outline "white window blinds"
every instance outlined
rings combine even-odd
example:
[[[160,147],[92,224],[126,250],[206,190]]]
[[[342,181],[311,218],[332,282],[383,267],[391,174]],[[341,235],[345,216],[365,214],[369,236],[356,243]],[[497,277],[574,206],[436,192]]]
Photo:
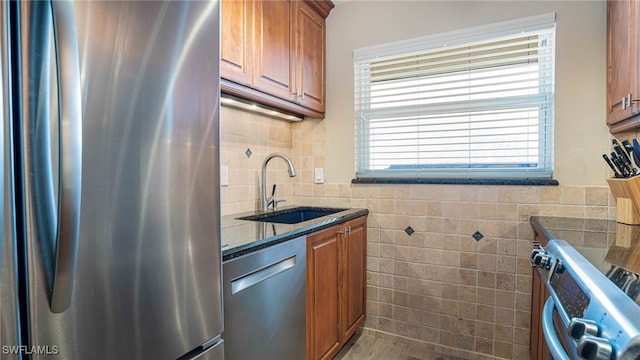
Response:
[[[476,179],[551,178],[553,167],[553,118],[555,14],[548,14],[487,26],[378,46],[354,51],[356,128],[355,132],[357,178],[429,178]]]

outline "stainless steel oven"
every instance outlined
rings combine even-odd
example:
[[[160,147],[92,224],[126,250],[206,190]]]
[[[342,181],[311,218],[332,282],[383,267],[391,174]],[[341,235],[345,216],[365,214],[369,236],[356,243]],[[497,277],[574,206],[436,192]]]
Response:
[[[542,320],[543,333],[550,352],[555,360],[575,359],[640,360],[640,305],[636,301],[640,292],[640,281],[636,274],[614,265],[605,274],[567,241],[552,239],[544,246],[533,250],[531,258],[532,264],[537,266],[550,294],[543,309]]]

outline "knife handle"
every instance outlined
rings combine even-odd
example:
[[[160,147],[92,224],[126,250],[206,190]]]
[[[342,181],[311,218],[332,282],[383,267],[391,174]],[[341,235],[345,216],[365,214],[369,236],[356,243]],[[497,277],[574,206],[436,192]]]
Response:
[[[607,164],[612,169],[614,173],[614,177],[619,178],[623,177],[622,176],[616,169],[614,165],[606,154],[602,154],[602,156]]]
[[[631,161],[628,157],[624,149],[620,145],[616,139],[613,139],[612,143],[614,149],[617,154],[617,158],[621,167],[618,168],[624,168],[626,174],[622,174],[626,177],[630,177],[636,174],[636,171],[632,167]]]
[[[633,156],[633,147],[629,141],[630,140],[624,140],[620,142],[623,149],[624,149],[630,158]]]
[[[636,155],[636,159],[639,161],[635,163],[639,168],[640,166],[640,142],[639,144],[636,138],[632,139],[632,146],[634,150],[634,154]]]
[[[616,152],[611,152],[610,157],[611,155],[611,161],[620,172],[621,176],[625,178],[629,177],[629,174],[627,170],[619,156],[618,156]]]
[[[633,146],[630,144],[628,140],[623,140],[622,144],[625,150],[629,156],[631,165],[636,167],[633,172],[637,172],[637,166],[638,167],[640,167],[640,159],[635,151]]]
[[[627,155],[627,154],[620,145],[617,140],[618,139],[613,139],[612,142],[613,148],[618,155],[622,163],[626,166],[628,165],[626,164],[630,164],[630,160]]]

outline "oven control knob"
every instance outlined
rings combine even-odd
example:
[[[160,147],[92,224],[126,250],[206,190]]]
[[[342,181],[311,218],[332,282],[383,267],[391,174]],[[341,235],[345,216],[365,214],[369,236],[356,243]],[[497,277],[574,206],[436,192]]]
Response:
[[[549,268],[551,264],[550,257],[547,252],[543,249],[535,249],[532,251],[531,258],[531,262],[532,266],[536,266],[540,268]]]
[[[568,326],[568,333],[572,338],[576,340],[580,340],[583,335],[587,335],[598,336],[599,330],[597,324],[593,321],[580,318],[572,318]]]
[[[603,338],[598,337],[590,335],[583,335],[578,342],[578,346],[577,349],[578,355],[584,359],[591,360],[611,360],[612,358],[613,350],[610,342]]]

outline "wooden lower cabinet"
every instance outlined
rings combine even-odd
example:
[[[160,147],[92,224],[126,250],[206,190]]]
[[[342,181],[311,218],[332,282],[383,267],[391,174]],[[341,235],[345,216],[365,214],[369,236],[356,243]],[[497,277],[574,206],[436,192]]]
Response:
[[[307,360],[331,359],[363,323],[365,318],[366,258],[366,215],[310,235],[307,239]]]
[[[546,301],[549,296],[549,292],[537,268],[532,268],[532,287],[531,310],[530,345],[529,351],[531,360],[553,360],[548,350],[542,329],[542,312]],[[534,239],[535,243],[545,246],[548,241],[545,237],[534,229]]]
[[[547,347],[542,330],[541,319],[542,321],[542,311],[549,294],[548,290],[537,269],[533,267],[532,292],[531,329],[530,352],[530,360],[543,360],[552,359],[547,349]]]
[[[335,226],[307,237],[307,243],[307,359],[330,359],[340,350],[340,336],[338,327],[339,315],[338,302],[339,298],[338,289],[339,267],[339,243],[337,233],[342,226]]]
[[[341,258],[343,260],[340,302],[342,306],[341,317],[340,321],[341,327],[341,343],[344,344],[355,332],[360,325],[364,323],[365,313],[366,263],[366,217],[362,217],[344,224],[349,231],[342,247],[343,252]]]

